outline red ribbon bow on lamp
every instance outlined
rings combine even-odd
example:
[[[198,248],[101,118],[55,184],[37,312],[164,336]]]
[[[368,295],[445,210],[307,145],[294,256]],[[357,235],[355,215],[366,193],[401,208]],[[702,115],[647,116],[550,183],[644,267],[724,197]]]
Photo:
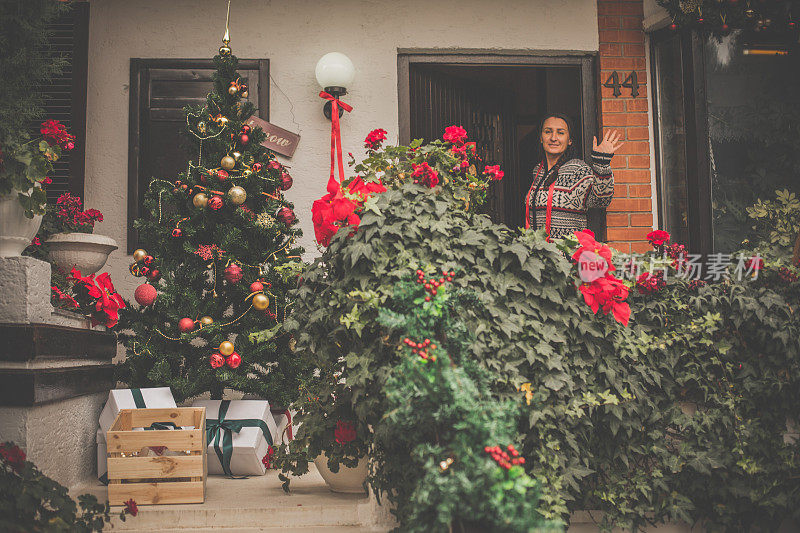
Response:
[[[329,180],[327,187],[328,193],[337,193],[344,179],[344,174],[339,117],[339,107],[348,112],[352,111],[353,107],[341,101],[337,98],[322,90],[319,94],[320,97],[331,102],[331,121],[332,125],[331,134],[331,164]],[[338,184],[335,179],[335,167],[336,159],[338,159],[339,179]]]

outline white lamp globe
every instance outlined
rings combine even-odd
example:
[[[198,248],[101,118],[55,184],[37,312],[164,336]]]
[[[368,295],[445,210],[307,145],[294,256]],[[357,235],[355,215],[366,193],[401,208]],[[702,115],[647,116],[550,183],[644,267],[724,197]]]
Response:
[[[321,88],[336,87],[348,88],[354,79],[355,73],[355,69],[351,60],[345,55],[339,52],[330,52],[321,57],[315,68],[315,76]]]

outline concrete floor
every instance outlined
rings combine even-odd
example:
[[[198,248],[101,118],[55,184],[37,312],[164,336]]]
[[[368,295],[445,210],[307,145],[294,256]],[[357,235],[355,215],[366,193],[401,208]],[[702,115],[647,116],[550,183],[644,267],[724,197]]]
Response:
[[[291,493],[287,494],[282,489],[275,470],[269,470],[265,476],[255,476],[244,479],[231,479],[221,476],[208,476],[205,502],[201,504],[155,505],[140,506],[138,516],[130,517],[124,523],[115,518],[112,523],[114,531],[179,532],[221,530],[240,533],[260,531],[339,533],[350,532],[386,532],[392,527],[375,526],[375,504],[367,495],[331,493],[312,463],[309,474],[293,479],[291,483]],[[84,493],[94,494],[101,502],[107,499],[107,488],[98,482],[77,486],[70,491],[73,496]],[[112,507],[112,513],[118,513],[121,507]]]

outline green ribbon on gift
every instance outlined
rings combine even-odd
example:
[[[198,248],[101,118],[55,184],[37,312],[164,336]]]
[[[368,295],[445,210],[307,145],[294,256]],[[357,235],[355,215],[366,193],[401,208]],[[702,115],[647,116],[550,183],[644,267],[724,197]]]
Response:
[[[177,425],[171,422],[155,422],[144,430],[159,430],[180,429]],[[135,388],[130,390],[136,407],[138,409],[147,407],[140,389]]]
[[[208,443],[214,445],[214,450],[219,460],[225,474],[232,478],[235,478],[230,469],[230,464],[233,450],[232,439],[233,432],[239,433],[244,427],[256,427],[260,428],[269,446],[274,444],[267,425],[263,420],[257,419],[225,420],[231,400],[221,400],[217,419],[206,419],[206,435]]]

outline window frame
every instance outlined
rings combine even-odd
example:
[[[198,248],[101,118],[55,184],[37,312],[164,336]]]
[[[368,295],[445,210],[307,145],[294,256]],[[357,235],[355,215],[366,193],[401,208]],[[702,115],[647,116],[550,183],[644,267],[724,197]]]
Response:
[[[127,253],[131,254],[139,245],[138,231],[133,227],[133,221],[140,217],[139,208],[140,199],[139,192],[140,171],[142,154],[141,146],[144,115],[148,108],[143,104],[149,82],[149,73],[150,69],[203,70],[215,69],[213,59],[171,59],[149,58],[130,58],[129,129],[127,221]],[[258,71],[257,105],[257,117],[269,121],[270,88],[269,59],[239,59],[238,70]]]
[[[685,243],[690,253],[700,254],[704,257],[713,252],[713,220],[710,149],[706,92],[706,80],[703,37],[695,31],[679,30],[677,34],[681,52],[681,73],[684,99],[683,106],[686,134],[685,153],[687,193],[687,223],[689,234],[689,242]],[[664,28],[649,34],[650,44],[650,79],[651,85],[656,182],[659,227],[663,227],[665,209],[664,202],[662,169],[659,155],[661,150],[659,129],[658,88],[657,82],[659,75],[656,54],[656,45],[676,36],[675,30]]]

